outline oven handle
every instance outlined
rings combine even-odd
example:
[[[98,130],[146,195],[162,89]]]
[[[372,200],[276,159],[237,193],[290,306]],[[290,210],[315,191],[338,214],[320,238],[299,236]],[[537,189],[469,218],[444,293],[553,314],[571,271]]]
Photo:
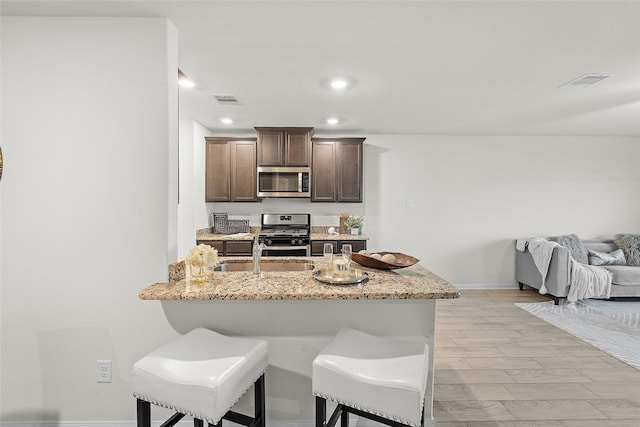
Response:
[[[269,251],[271,250],[276,251],[297,250],[303,249],[307,252],[305,256],[311,256],[310,245],[303,245],[301,246],[266,246],[265,251]]]
[[[288,250],[307,249],[309,245],[303,245],[301,246],[268,246],[264,249],[267,250]]]

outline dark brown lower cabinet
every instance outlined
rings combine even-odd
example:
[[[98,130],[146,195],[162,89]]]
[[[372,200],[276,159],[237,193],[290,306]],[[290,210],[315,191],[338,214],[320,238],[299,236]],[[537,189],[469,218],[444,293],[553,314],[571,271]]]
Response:
[[[333,243],[334,254],[340,253],[344,244],[352,244],[352,251],[355,252],[366,249],[366,240],[315,240],[311,242],[311,256],[323,256],[324,243]]]
[[[202,240],[198,240],[196,244],[206,244],[214,248],[218,251],[218,256],[251,256],[252,252],[253,241],[222,241]]]
[[[252,256],[252,241],[225,241],[225,256]]]
[[[362,202],[363,186],[363,143],[366,138],[313,138],[312,143],[312,173],[311,202],[352,202],[357,203]]]

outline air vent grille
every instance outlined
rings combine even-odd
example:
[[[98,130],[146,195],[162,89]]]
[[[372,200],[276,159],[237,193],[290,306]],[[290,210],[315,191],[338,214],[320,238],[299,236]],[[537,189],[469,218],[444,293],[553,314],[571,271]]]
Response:
[[[599,74],[595,74],[586,74],[580,77],[562,85],[562,87],[584,87],[592,85],[601,81],[611,76],[609,75]]]
[[[217,99],[217,101],[221,104],[236,104],[238,103],[237,99],[233,96],[231,95],[227,95],[213,94],[212,96]]]

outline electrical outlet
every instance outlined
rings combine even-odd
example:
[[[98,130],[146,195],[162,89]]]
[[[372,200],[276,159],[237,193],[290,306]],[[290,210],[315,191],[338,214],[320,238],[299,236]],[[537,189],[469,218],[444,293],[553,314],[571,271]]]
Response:
[[[97,369],[97,383],[112,383],[112,360],[98,360],[96,365]]]

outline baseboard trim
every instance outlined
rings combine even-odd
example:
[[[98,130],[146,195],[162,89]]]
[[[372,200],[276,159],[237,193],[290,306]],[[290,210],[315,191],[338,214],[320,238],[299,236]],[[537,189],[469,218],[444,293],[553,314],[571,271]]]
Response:
[[[464,289],[471,290],[478,289],[493,290],[514,289],[518,289],[519,287],[517,283],[488,284],[470,284],[457,284],[453,285],[459,289],[466,290]]]

